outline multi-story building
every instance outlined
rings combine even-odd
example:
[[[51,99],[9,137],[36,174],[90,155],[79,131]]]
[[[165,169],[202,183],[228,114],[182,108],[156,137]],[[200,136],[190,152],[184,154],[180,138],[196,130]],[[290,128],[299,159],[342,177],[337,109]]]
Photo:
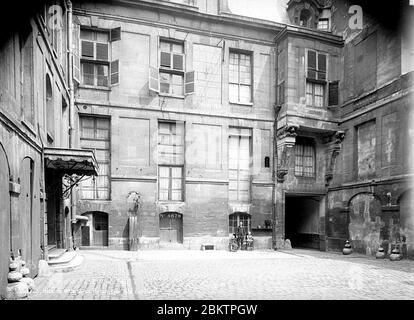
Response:
[[[389,30],[390,25],[352,7],[347,1],[274,1],[279,10],[276,22],[238,15],[233,1],[147,1],[78,4],[75,10],[79,31],[79,85],[76,91],[76,102],[80,114],[79,129],[81,147],[96,150],[100,169],[99,177],[82,181],[78,196],[77,212],[89,219],[77,224],[75,234],[77,245],[128,248],[134,243],[140,248],[162,247],[165,243],[177,243],[186,248],[200,248],[200,244],[214,244],[218,248],[226,248],[229,236],[240,222],[253,233],[257,248],[283,248],[288,238],[293,246],[338,250],[348,238],[359,252],[374,252],[381,243],[390,251],[391,244],[399,241],[404,250],[412,250],[413,229],[408,190],[411,175],[408,155],[409,119],[412,95],[412,46],[404,29]]]
[[[63,184],[65,174],[94,174],[96,164],[92,152],[85,150],[74,150],[75,144],[69,124],[74,117],[71,113],[70,80],[68,69],[68,15],[70,4],[62,1],[55,1],[42,7],[38,13],[18,23],[19,29],[11,28],[4,32],[0,48],[0,248],[0,296],[5,297],[10,258],[19,256],[26,261],[32,278],[38,271],[38,260],[47,258],[47,252],[57,248],[69,248],[73,246],[71,224],[73,219],[70,200],[70,180]]]
[[[83,3],[74,9],[80,28],[80,83],[76,92],[76,102],[80,115],[79,128],[81,147],[96,149],[100,173],[96,179],[86,179],[80,186],[77,213],[88,217],[88,221],[78,224],[76,232],[78,245],[129,248],[130,226],[135,229],[139,248],[159,247],[167,243],[177,243],[186,248],[200,248],[201,244],[214,244],[218,248],[227,248],[229,235],[241,221],[247,230],[256,230],[256,247],[271,247],[272,232],[273,154],[275,83],[276,58],[273,39],[276,31],[284,28],[280,24],[236,16],[225,12],[225,4],[212,1],[135,1],[130,3],[116,2],[100,5]],[[136,212],[130,207],[134,199],[141,203]]]

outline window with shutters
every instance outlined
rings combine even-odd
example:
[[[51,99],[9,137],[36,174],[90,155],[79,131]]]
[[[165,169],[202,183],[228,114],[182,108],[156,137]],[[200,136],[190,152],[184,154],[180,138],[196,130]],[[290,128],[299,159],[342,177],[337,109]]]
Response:
[[[85,85],[105,87],[119,83],[119,60],[111,61],[111,42],[120,39],[120,28],[116,28],[108,31],[99,31],[91,29],[86,29],[82,28],[80,31],[80,61],[81,83]]]
[[[248,53],[243,53],[235,51],[230,51],[229,74],[229,101],[236,103],[252,103],[252,55]]]
[[[315,147],[313,142],[309,139],[305,139],[297,138],[295,146],[295,175],[305,177],[315,177]]]
[[[185,64],[184,45],[182,42],[169,41],[165,40],[160,40],[159,73],[160,88],[159,89],[162,94],[182,96],[184,95],[184,68]]]
[[[306,89],[306,104],[309,106],[321,107],[325,106],[325,96],[327,76],[327,55],[313,50],[307,50],[307,66]]]

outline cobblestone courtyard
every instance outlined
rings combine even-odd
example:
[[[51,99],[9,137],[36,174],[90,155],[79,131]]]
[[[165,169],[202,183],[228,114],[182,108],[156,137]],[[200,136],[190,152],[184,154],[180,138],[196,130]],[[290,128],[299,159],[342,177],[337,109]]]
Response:
[[[414,261],[406,261],[392,262],[359,255],[344,256],[339,254],[296,249],[288,252],[270,251],[236,252],[218,251],[189,251],[185,250],[147,251],[136,252],[103,250],[82,250],[78,252],[85,258],[81,266],[73,271],[35,279],[36,289],[29,295],[29,299],[181,299],[189,300],[196,299],[315,299],[414,299]]]

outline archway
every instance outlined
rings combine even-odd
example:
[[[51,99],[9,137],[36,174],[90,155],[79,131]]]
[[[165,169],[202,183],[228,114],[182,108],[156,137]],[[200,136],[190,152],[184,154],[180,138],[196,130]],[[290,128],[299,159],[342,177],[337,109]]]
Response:
[[[183,243],[183,218],[182,214],[174,212],[166,212],[160,214],[160,223],[159,221],[160,229],[160,242],[175,243]]]
[[[9,182],[9,166],[7,157],[5,151],[0,143],[0,293],[3,298],[6,294],[7,278],[10,253],[10,205]]]

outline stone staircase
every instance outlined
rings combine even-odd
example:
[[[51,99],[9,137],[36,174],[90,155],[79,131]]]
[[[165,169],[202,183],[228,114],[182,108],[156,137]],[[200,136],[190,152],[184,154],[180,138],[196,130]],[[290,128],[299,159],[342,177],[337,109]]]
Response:
[[[49,260],[47,261],[50,268],[50,271],[55,272],[67,272],[72,271],[80,267],[84,259],[83,256],[78,254],[78,251],[69,251],[66,249],[51,248],[48,252],[48,256]]]

